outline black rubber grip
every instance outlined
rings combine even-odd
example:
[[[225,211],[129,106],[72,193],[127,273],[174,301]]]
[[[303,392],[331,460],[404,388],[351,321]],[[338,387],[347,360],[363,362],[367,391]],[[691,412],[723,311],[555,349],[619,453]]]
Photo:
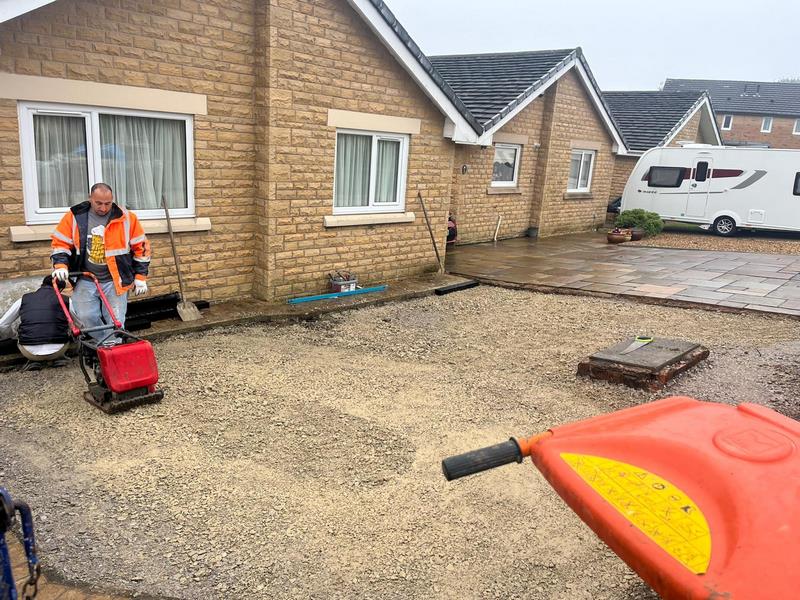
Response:
[[[442,463],[442,468],[445,478],[449,481],[497,467],[514,462],[521,463],[523,458],[520,448],[515,439],[511,437],[509,441],[444,459]]]

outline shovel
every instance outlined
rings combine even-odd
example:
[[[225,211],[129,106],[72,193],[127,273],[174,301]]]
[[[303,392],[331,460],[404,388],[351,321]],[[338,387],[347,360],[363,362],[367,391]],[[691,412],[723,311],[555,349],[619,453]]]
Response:
[[[165,213],[170,240],[180,289],[179,297],[179,301],[177,305],[177,311],[179,316],[182,321],[193,321],[203,318],[195,304],[186,300],[185,295],[179,260],[176,248],[175,241],[168,209],[165,197],[162,194],[162,203]]]

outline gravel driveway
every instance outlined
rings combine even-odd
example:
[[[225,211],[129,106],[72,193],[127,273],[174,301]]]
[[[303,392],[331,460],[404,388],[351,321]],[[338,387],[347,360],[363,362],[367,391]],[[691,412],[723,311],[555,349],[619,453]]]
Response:
[[[710,231],[705,231],[696,226],[685,224],[674,224],[668,223],[663,232],[656,236],[636,242],[628,242],[635,245],[697,250],[743,252],[796,255],[800,253],[800,234],[793,232],[755,231],[743,230],[738,231],[736,235],[731,237],[722,237]]]
[[[229,329],[171,339],[156,346],[166,398],[161,404],[109,418],[79,399],[83,384],[78,368],[0,375],[0,481],[33,505],[45,564],[66,577],[125,590],[181,598],[523,598],[569,600],[655,599],[655,595],[577,519],[529,463],[450,483],[441,478],[441,457],[664,396],[575,379],[579,359],[628,335],[644,332],[693,340],[711,347],[712,358],[666,391],[728,402],[755,400],[797,417],[800,321],[768,316],[736,315],[649,306],[621,301],[549,295],[482,287],[464,292],[332,315],[314,323]]]

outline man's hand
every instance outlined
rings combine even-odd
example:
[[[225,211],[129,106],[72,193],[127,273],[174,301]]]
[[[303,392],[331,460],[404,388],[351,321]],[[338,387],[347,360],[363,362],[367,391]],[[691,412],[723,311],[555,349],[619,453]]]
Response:
[[[148,290],[148,287],[146,281],[136,279],[134,282],[134,296],[138,296],[146,294]]]
[[[58,267],[53,270],[52,274],[52,278],[62,282],[66,282],[68,278],[68,268]]]

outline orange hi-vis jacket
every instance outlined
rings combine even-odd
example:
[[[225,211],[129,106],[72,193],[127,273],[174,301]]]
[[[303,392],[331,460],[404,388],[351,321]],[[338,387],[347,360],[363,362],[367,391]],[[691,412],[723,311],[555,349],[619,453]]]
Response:
[[[104,239],[106,262],[118,295],[126,293],[136,279],[146,281],[151,257],[149,242],[139,221],[135,214],[120,207],[115,202],[111,208],[109,221],[105,228]],[[62,218],[51,237],[51,258],[54,268],[65,267],[71,272],[85,270],[83,263],[87,251],[88,215],[91,206],[89,200],[70,208]]]

